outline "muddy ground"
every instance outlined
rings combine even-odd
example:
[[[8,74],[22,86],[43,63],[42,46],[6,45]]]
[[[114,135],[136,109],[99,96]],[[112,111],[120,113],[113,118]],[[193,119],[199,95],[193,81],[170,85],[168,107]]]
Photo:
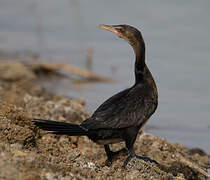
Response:
[[[111,167],[105,166],[106,157],[103,148],[93,143],[87,137],[75,137],[61,136],[49,134],[35,127],[31,121],[32,117],[79,123],[89,116],[84,107],[84,102],[80,99],[73,99],[52,94],[46,91],[38,82],[40,75],[37,70],[18,62],[0,62],[0,180],[57,180],[80,179],[154,179],[193,179],[197,180],[202,179],[207,179],[205,173],[210,166],[208,158],[204,151],[197,149],[191,150],[177,143],[171,143],[157,137],[141,132],[138,137],[135,144],[136,153],[143,156],[147,156],[157,161],[160,164],[156,164],[136,159],[132,160],[125,169],[121,167],[126,156],[126,152],[121,152],[116,158]],[[111,146],[112,150],[118,150],[125,146],[123,143]]]

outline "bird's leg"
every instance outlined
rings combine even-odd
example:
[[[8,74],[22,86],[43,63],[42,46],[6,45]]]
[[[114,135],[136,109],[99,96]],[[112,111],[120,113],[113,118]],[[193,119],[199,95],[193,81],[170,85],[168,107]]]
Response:
[[[153,160],[148,157],[140,156],[136,155],[134,150],[133,145],[132,143],[127,143],[126,141],[126,147],[128,148],[129,154],[129,155],[124,162],[123,167],[125,168],[128,163],[132,158],[136,157],[138,159],[144,160],[145,162],[149,162],[159,164],[154,160]]]
[[[107,166],[111,166],[112,162],[112,160],[114,152],[111,151],[109,147],[109,145],[104,145],[104,147],[107,157],[106,164]]]
[[[135,152],[133,148],[134,143],[136,139],[139,128],[135,129],[137,128],[130,128],[126,130],[125,135],[125,143],[126,147],[129,152],[129,154],[125,161],[124,162],[123,167],[125,168],[128,163],[132,158],[136,156]]]
[[[111,166],[114,156],[115,157],[121,153],[125,154],[126,153],[127,155],[127,149],[123,148],[119,150],[114,152],[110,150],[109,145],[104,145],[104,148],[107,156],[106,165],[107,166]]]
[[[128,156],[125,160],[123,165],[124,169],[128,163],[132,158],[136,156],[135,152],[133,148],[133,147],[129,149],[128,148],[129,154]]]

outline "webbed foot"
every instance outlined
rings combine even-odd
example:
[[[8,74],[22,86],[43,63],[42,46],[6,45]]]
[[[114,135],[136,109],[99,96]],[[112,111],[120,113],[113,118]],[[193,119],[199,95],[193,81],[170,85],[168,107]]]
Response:
[[[112,165],[112,159],[108,159],[105,161],[105,165],[109,167]]]
[[[143,161],[148,162],[158,164],[157,161],[150,159],[152,158],[142,156],[134,155],[129,155],[124,162],[123,167],[124,168],[125,168],[130,160],[135,157],[138,159],[145,160]]]

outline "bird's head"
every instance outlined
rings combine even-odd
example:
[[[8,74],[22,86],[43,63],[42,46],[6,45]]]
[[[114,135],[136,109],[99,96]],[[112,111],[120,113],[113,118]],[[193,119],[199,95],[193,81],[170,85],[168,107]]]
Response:
[[[140,31],[133,27],[129,25],[99,25],[99,28],[107,30],[114,33],[115,34],[119,37],[125,40],[134,48],[136,48],[136,47],[139,43],[140,42],[144,43],[142,36]]]

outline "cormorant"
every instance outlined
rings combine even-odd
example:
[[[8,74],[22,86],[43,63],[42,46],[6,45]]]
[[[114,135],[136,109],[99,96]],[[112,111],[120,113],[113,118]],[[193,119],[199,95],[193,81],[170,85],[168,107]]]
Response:
[[[123,164],[124,168],[130,160],[134,157],[141,159],[145,161],[156,162],[147,157],[140,156],[136,156],[133,146],[139,131],[155,111],[158,104],[158,95],[156,85],[151,73],[145,63],[145,44],[140,31],[133,27],[128,25],[101,25],[98,27],[112,32],[129,43],[132,47],[136,56],[135,63],[135,84],[131,87],[122,91],[108,99],[101,105],[98,108],[92,115],[92,116],[84,121],[80,125],[75,124],[55,121],[38,119],[33,119],[33,122],[39,127],[44,130],[50,131],[55,134],[74,136],[86,136],[96,143],[104,145],[104,147],[107,157],[107,165],[111,165],[114,153],[109,149],[109,144],[116,143],[124,141],[129,154]]]

